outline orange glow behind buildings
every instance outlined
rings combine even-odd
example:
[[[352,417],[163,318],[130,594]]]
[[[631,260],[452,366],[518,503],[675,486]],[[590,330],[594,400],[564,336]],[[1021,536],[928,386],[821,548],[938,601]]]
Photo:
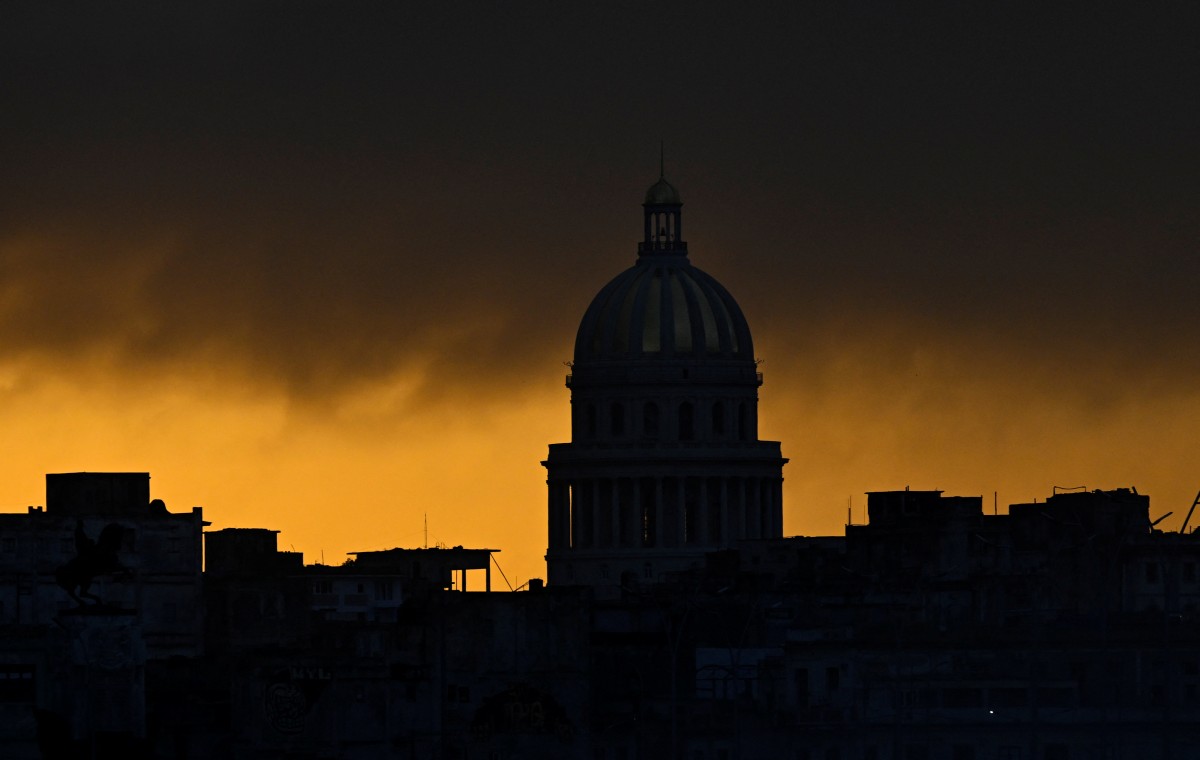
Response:
[[[150,471],[153,495],[177,512],[200,504],[214,527],[266,527],[280,530],[280,547],[303,551],[307,562],[341,563],[349,551],[423,545],[426,516],[430,543],[500,548],[499,562],[514,585],[544,574],[545,526],[544,459],[548,442],[568,440],[568,407],[562,367],[547,363],[529,369],[530,384],[502,402],[473,402],[469,393],[425,409],[381,411],[380,390],[363,392],[320,410],[298,407],[277,394],[231,392],[180,377],[169,383],[140,384],[121,377],[66,377],[7,368],[4,379],[3,430],[11,445],[0,466],[5,511],[43,503],[45,471]],[[851,355],[815,374],[799,356],[778,355],[769,331],[758,329],[767,372],[762,396],[762,437],[781,440],[791,462],[785,469],[785,533],[840,534],[849,503],[856,523],[865,519],[863,491],[901,488],[944,489],[953,494],[983,494],[986,504],[998,490],[1000,504],[1044,498],[1054,486],[1133,487],[1152,496],[1153,518],[1173,509],[1180,520],[1198,485],[1189,475],[1195,456],[1188,439],[1200,405],[1198,394],[1147,398],[1126,397],[1099,411],[1054,389],[1038,389],[987,371],[966,379],[939,369],[939,356],[929,355],[872,378]],[[1178,529],[1174,516],[1163,527]]]
[[[562,386],[580,317],[601,286],[635,261],[644,189],[656,178],[664,138],[666,174],[682,194],[691,262],[729,288],[747,316],[762,371],[759,437],[783,443],[785,534],[840,534],[848,513],[865,520],[863,491],[914,487],[1011,503],[1045,498],[1054,486],[1137,487],[1175,530],[1200,486],[1195,424],[1200,417],[1196,159],[1195,36],[1184,6],[1020,10],[997,4],[938,10],[876,4],[617,8],[608,4],[378,6],[349,13],[332,4],[289,5],[285,24],[258,3],[91,7],[66,14],[34,4],[0,23],[0,167],[0,511],[44,503],[45,472],[149,471],[153,495],[178,512],[200,504],[214,527],[269,527],[309,562],[341,563],[347,552],[423,544],[426,515],[430,543],[493,548],[513,585],[545,574],[547,444],[569,440],[569,392]]]

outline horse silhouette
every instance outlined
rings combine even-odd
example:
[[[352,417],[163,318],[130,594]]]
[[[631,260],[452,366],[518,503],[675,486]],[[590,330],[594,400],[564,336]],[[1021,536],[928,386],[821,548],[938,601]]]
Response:
[[[86,598],[98,605],[103,600],[89,592],[90,585],[97,576],[129,572],[116,557],[122,542],[124,529],[116,523],[110,523],[101,530],[98,540],[94,541],[85,534],[82,520],[78,520],[74,534],[77,555],[58,568],[55,573],[56,582],[81,606],[87,605]]]

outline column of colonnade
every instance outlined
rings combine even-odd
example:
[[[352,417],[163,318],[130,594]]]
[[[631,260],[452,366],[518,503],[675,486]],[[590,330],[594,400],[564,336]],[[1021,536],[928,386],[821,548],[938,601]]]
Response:
[[[601,548],[665,548],[727,545],[738,539],[781,536],[781,477],[696,476],[681,476],[587,478],[571,481],[552,481],[549,485],[549,548],[554,549]],[[672,488],[674,492],[667,496],[666,488]]]

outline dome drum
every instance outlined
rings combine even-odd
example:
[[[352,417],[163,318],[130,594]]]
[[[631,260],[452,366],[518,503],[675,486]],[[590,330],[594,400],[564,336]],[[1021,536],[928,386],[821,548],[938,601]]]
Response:
[[[572,442],[586,445],[606,445],[623,446],[631,444],[671,447],[676,445],[729,447],[757,440],[756,398],[744,394],[726,393],[699,394],[693,389],[689,392],[642,393],[636,396],[615,396],[603,393],[578,394],[572,398]]]

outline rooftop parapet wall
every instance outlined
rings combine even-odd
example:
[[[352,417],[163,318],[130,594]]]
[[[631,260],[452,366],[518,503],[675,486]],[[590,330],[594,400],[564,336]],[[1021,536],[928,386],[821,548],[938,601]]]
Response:
[[[868,523],[872,526],[884,526],[912,522],[942,522],[955,518],[979,518],[982,514],[982,497],[942,496],[942,491],[903,491],[867,492]]]
[[[48,513],[63,516],[84,516],[101,514],[112,517],[142,517],[153,513],[150,498],[150,473],[81,473],[46,474],[46,508]]]

